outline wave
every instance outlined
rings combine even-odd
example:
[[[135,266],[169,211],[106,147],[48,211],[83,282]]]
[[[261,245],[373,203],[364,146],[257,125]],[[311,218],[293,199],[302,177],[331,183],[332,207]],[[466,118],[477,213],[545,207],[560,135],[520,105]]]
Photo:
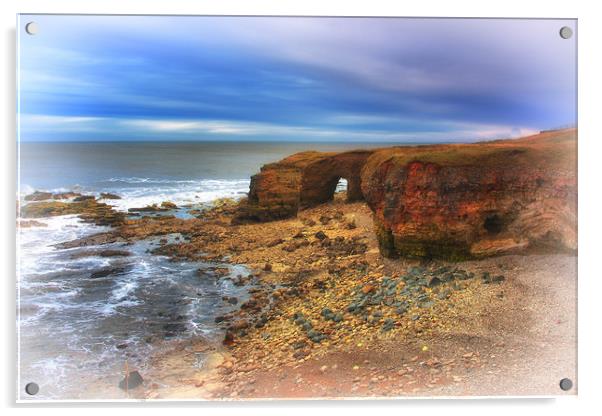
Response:
[[[249,183],[249,179],[169,179],[159,178],[137,177],[112,177],[103,181],[114,183],[139,184],[147,183],[160,184],[193,184],[201,186],[212,186],[221,185],[226,186],[240,182]]]
[[[179,206],[187,205],[205,204],[220,198],[230,198],[237,199],[245,196],[248,192],[250,184],[250,179],[164,179],[141,177],[113,177],[108,179],[101,180],[94,186],[78,186],[74,188],[63,188],[45,189],[35,188],[28,185],[21,186],[19,198],[22,203],[27,203],[22,199],[36,190],[55,193],[62,192],[75,191],[100,197],[100,193],[107,192],[118,194],[122,199],[108,199],[103,201],[118,210],[125,211],[131,208],[143,207],[148,205],[159,204],[164,201],[171,201]]]
[[[21,330],[21,349],[36,354],[23,369],[25,377],[40,381],[51,380],[57,385],[55,391],[44,391],[45,397],[60,396],[62,390],[72,387],[68,378],[93,371],[111,374],[112,368],[132,349],[144,357],[153,346],[145,341],[147,337],[168,337],[163,326],[183,317],[177,324],[187,328],[185,332],[174,331],[175,337],[218,333],[213,316],[229,311],[230,306],[221,301],[223,294],[245,300],[246,289],[234,286],[229,280],[214,282],[210,279],[198,279],[197,272],[204,264],[171,262],[167,257],[150,255],[148,251],[158,243],[152,239],[136,242],[126,248],[133,254],[124,260],[84,255],[79,257],[80,251],[94,252],[98,246],[58,250],[53,245],[110,229],[82,222],[76,214],[36,219],[46,226],[18,229],[19,323]],[[120,211],[168,201],[180,206],[201,207],[222,197],[240,198],[248,194],[250,179],[164,179],[124,176],[100,180],[75,188],[40,189],[25,185],[20,188],[21,198],[35,191],[60,192],[75,191],[99,197],[102,192],[116,193],[121,199],[102,199]],[[122,261],[128,271],[103,279],[90,279],[90,271],[113,266]],[[232,274],[248,274],[243,266],[232,266]],[[80,369],[73,357],[81,357],[86,363]],[[176,215],[187,214],[189,207],[176,211]],[[125,351],[116,347],[123,344],[130,345]],[[120,242],[106,247],[123,248]],[[137,365],[144,365],[141,357]]]
[[[121,200],[106,200],[105,202],[113,206],[117,209],[125,211],[130,208],[139,207],[155,204],[159,204],[164,201],[171,201],[179,206],[186,205],[205,204],[220,198],[241,198],[247,194],[251,181],[247,179],[225,180],[152,180],[148,178],[139,178],[138,182],[132,181],[128,184],[135,184],[139,186],[128,186],[118,187],[110,190],[122,196]]]
[[[181,180],[159,179],[155,178],[135,177],[118,177],[116,178],[110,178],[105,181],[110,182],[118,182],[130,184],[151,183],[169,184],[173,183],[186,184],[198,183],[201,181],[191,180]]]

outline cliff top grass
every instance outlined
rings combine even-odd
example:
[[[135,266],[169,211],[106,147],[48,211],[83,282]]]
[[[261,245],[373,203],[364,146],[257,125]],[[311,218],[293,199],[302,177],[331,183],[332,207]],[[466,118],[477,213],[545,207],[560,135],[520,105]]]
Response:
[[[269,168],[273,166],[278,166],[296,168],[302,169],[310,164],[338,154],[337,152],[304,151],[302,152],[296,153],[285,158],[278,162],[267,164],[262,167],[262,170]]]
[[[285,158],[278,162],[268,164],[261,168],[263,169],[275,166],[284,167],[288,167],[302,169],[316,162],[319,162],[331,157],[340,157],[346,155],[368,154],[369,155],[375,152],[375,150],[356,149],[342,152],[329,152],[307,151],[296,153]]]
[[[576,154],[576,128],[543,133],[518,139],[510,139],[468,144],[456,144],[413,146],[401,146],[377,150],[368,160],[365,169],[369,169],[389,160],[397,165],[402,166],[415,161],[437,164],[443,166],[456,166],[479,165],[496,166],[507,165],[508,167],[542,165],[547,168],[574,169]]]
[[[574,169],[576,156],[577,129],[572,128],[544,132],[530,136],[514,139],[504,139],[466,144],[451,144],[396,146],[367,150],[358,149],[345,152],[330,152],[308,151],[296,153],[285,158],[280,161],[264,165],[262,170],[278,166],[302,169],[314,163],[319,162],[327,158],[344,154],[363,153],[372,153],[366,164],[366,166],[376,166],[389,159],[399,165],[403,165],[415,161],[438,164],[444,166],[463,166],[475,164],[501,165],[510,163],[514,165],[519,164],[531,165],[535,163],[543,163],[548,167],[553,166]]]

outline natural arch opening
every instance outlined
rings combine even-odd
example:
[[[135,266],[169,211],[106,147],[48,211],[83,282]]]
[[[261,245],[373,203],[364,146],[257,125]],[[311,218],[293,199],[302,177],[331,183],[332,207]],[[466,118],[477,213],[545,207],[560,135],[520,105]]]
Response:
[[[307,207],[335,200],[349,202],[363,200],[363,195],[361,191],[360,181],[360,177],[346,177],[335,175],[327,179],[323,179],[318,183],[307,181],[303,186],[300,197],[301,207]]]
[[[363,152],[351,152],[325,158],[309,164],[301,173],[301,183],[299,199],[299,208],[305,208],[328,202],[334,200],[336,194],[336,199],[342,199],[348,202],[363,200],[363,195],[361,187],[361,173],[363,165],[369,153]],[[346,187],[346,194],[342,194]]]
[[[339,178],[334,191],[333,199],[337,201],[346,201],[347,199],[348,183],[347,179],[346,179],[342,177],[340,178]]]

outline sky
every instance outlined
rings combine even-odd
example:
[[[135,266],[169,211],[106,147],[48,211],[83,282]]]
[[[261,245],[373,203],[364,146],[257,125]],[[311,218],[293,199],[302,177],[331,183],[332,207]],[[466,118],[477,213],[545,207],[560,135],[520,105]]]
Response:
[[[338,18],[95,16],[21,15],[18,24],[18,87],[19,131],[20,141],[227,141],[389,142],[394,143],[463,142],[529,135],[545,129],[576,124],[576,35],[566,41],[559,36],[560,27],[569,26],[576,32],[575,20],[547,20]],[[37,22],[38,34],[31,36],[23,31],[29,21]]]

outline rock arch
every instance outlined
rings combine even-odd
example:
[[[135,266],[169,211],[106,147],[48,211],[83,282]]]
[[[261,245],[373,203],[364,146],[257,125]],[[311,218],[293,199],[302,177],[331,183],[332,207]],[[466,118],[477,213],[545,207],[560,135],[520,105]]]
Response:
[[[363,196],[361,188],[361,169],[372,152],[368,151],[354,151],[339,154],[322,159],[307,166],[304,170],[302,176],[300,192],[300,207],[304,208],[327,202],[333,199],[334,193],[339,180],[343,178],[347,180],[347,202],[363,200]]]
[[[361,184],[361,171],[368,158],[373,152],[365,150],[338,153],[310,152],[303,152],[295,154],[275,163],[264,165],[259,173],[251,178],[251,183],[247,206],[241,207],[238,221],[268,221],[296,216],[298,210],[321,204],[332,200],[338,182],[342,177],[348,181],[347,198],[349,202],[363,200],[363,196]]]

